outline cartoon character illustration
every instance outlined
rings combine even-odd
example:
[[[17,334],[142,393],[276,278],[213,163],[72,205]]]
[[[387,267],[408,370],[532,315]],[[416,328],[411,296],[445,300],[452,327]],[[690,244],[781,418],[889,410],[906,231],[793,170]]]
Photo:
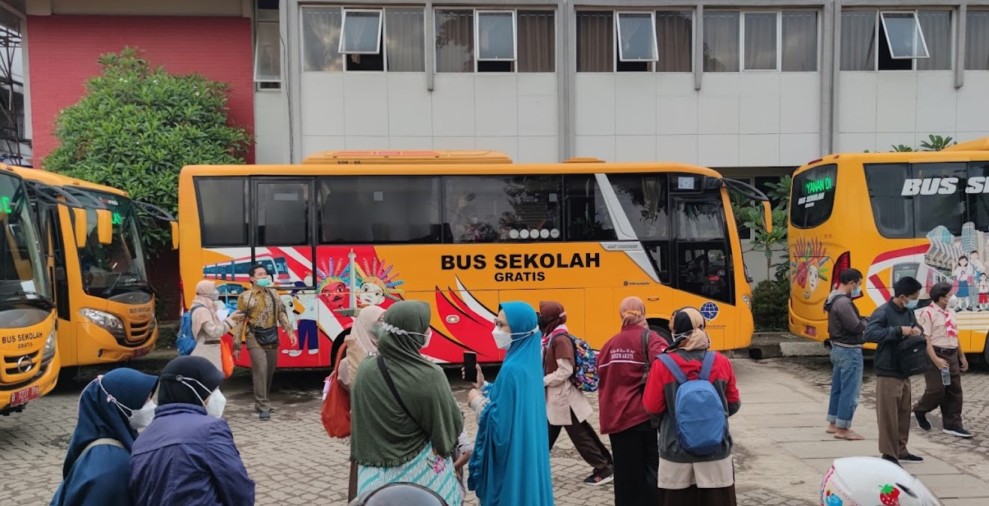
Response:
[[[970,303],[973,308],[978,308],[980,303],[979,300],[979,292],[976,285],[982,274],[987,272],[984,263],[980,260],[980,255],[977,250],[972,250],[969,255],[969,262],[973,271],[973,289],[970,294]]]
[[[979,289],[979,298],[978,300],[979,304],[978,309],[981,311],[989,310],[989,274],[984,272],[980,274]]]
[[[900,502],[899,501],[900,489],[894,486],[887,484],[881,488],[879,497],[881,502],[884,506],[899,506]]]
[[[405,282],[394,279],[398,273],[392,273],[394,266],[386,266],[384,262],[376,258],[369,263],[366,258],[363,262],[362,268],[357,268],[361,281],[357,295],[359,308],[371,305],[382,305],[386,299],[401,300],[399,295],[400,291],[398,287]]]
[[[835,494],[834,494],[829,490],[825,492],[824,502],[824,506],[842,506],[843,502],[841,498]]]
[[[958,311],[964,311],[970,309],[970,290],[977,290],[977,286],[974,286],[975,272],[967,257],[963,255],[958,258],[956,266],[952,272],[952,276],[957,284],[957,290],[955,295],[958,299]]]
[[[815,238],[810,240],[798,239],[792,247],[792,257],[790,261],[791,285],[795,284],[804,289],[804,298],[809,299],[816,290],[820,281],[828,281],[824,267],[830,259],[823,244]]]
[[[330,310],[333,311],[345,308],[348,304],[348,278],[350,274],[350,267],[346,261],[330,258],[323,263],[317,270],[317,275],[316,292]]]
[[[313,355],[318,353],[317,299],[314,294],[301,294],[296,297],[303,309],[297,320],[298,350],[291,350],[296,354],[290,353],[290,356],[297,356],[301,354],[306,347],[308,347],[308,354]]]

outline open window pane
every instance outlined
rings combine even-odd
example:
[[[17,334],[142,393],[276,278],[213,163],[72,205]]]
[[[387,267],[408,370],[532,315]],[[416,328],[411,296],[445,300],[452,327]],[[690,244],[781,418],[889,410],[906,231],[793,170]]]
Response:
[[[473,51],[474,38],[473,11],[467,10],[437,10],[435,19],[436,47],[436,72],[474,72]]]
[[[278,21],[256,22],[254,80],[257,82],[280,82],[280,50]]]
[[[904,59],[925,58],[929,56],[923,34],[915,13],[901,13],[881,12],[880,17],[885,33],[891,58],[896,59]]]
[[[302,10],[304,71],[342,71],[343,63],[340,57],[339,48],[341,20],[341,9],[337,7],[307,7]]]
[[[385,12],[386,20],[386,32],[387,66],[389,71],[396,72],[421,72],[425,71],[424,60],[425,43],[424,26],[424,16],[422,8],[406,8],[387,8]]]
[[[617,13],[617,21],[619,61],[657,61],[657,54],[654,13]]]
[[[739,46],[740,16],[739,12],[720,11],[704,11],[703,45],[704,49],[704,72],[738,72],[740,55]]]
[[[777,70],[777,12],[769,13],[744,13],[745,33],[745,70]]]
[[[693,21],[693,13],[689,11],[681,11],[665,12],[661,11],[656,13],[656,19],[658,46],[659,53],[656,71],[661,72],[692,72]]]
[[[980,10],[970,9],[967,14],[966,19],[966,36],[965,69],[970,70],[989,70],[989,10]]]
[[[381,11],[355,10],[343,10],[342,35],[339,52],[345,54],[380,54],[381,26]]]
[[[507,11],[491,12],[477,11],[477,33],[478,61],[512,61],[516,60],[515,29],[515,11]]]
[[[782,61],[781,65],[782,71],[816,71],[818,58],[817,41],[818,41],[817,28],[817,11],[785,11],[782,13],[781,26]]]
[[[918,18],[929,53],[929,58],[917,60],[917,70],[950,70],[952,66],[952,15],[950,10],[923,10],[918,13]]]
[[[614,72],[613,51],[613,39],[614,33],[612,12],[594,11],[577,12],[576,28],[577,34],[577,72]]]

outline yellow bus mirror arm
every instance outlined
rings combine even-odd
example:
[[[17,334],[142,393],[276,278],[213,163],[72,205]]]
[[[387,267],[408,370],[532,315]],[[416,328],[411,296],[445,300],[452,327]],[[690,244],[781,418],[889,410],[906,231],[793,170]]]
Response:
[[[96,209],[97,219],[97,234],[99,243],[105,245],[112,243],[113,231],[112,225],[113,217],[111,212],[106,209]]]
[[[172,249],[176,251],[179,247],[179,229],[178,222],[173,220],[169,222],[170,224]]]
[[[769,201],[764,201],[762,202],[764,225],[767,234],[771,234],[773,231],[773,212]]]
[[[87,212],[84,208],[70,208],[74,216],[74,234],[77,248],[84,248],[87,242],[87,232],[88,228],[87,221]]]

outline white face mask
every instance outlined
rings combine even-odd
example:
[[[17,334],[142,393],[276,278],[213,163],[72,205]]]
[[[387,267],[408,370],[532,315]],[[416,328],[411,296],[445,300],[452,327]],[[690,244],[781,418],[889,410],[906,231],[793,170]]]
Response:
[[[210,396],[207,400],[205,407],[208,415],[218,418],[221,418],[225,408],[226,400],[225,396],[217,388]]]
[[[526,332],[509,333],[501,330],[497,327],[493,328],[492,335],[496,344],[499,349],[508,349],[511,345],[514,339],[513,336],[527,336],[539,331],[538,325],[536,328]]]
[[[219,299],[219,292],[217,291],[218,292],[213,292],[207,295],[213,301],[218,301]]]
[[[378,322],[378,323],[374,332],[378,335],[379,339],[386,333],[405,336],[414,335],[424,336],[424,344],[419,348],[424,348],[429,345],[432,335],[432,329],[427,329],[425,333],[420,333],[401,329],[385,322]]]
[[[138,410],[133,410],[123,405],[104,388],[102,384],[102,375],[96,379],[101,390],[107,395],[107,401],[115,405],[128,420],[129,424],[136,431],[141,431],[150,425],[154,417],[157,406],[154,401],[148,399],[142,408]]]

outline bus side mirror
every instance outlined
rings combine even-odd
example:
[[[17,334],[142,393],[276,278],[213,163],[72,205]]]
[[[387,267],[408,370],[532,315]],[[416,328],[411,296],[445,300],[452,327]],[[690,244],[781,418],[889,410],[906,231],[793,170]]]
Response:
[[[74,232],[77,248],[84,248],[87,242],[87,213],[85,209],[79,208],[71,208],[74,216]]]
[[[111,211],[104,209],[96,209],[97,219],[97,226],[98,240],[100,244],[107,245],[112,243],[112,232],[113,234],[112,223],[113,217]]]
[[[179,246],[179,227],[177,221],[170,221],[172,248],[173,250],[177,250]]]
[[[762,201],[764,225],[767,234],[772,233],[773,229],[773,212],[769,201]]]

